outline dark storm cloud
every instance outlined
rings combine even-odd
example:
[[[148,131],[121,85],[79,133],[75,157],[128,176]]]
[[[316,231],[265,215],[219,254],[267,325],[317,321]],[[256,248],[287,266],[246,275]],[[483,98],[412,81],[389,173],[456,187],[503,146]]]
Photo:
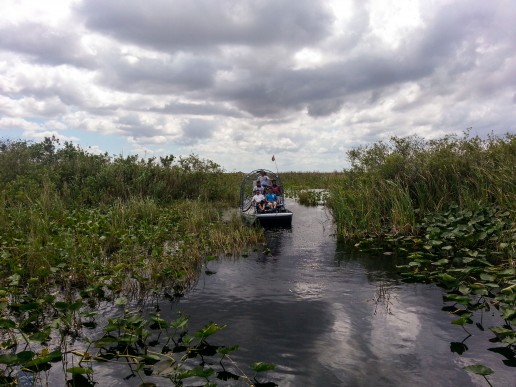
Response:
[[[8,24],[0,26],[0,50],[16,52],[28,56],[35,63],[39,63],[54,66],[69,64],[79,67],[92,67],[95,62],[94,57],[86,53],[80,45],[80,36],[73,32],[50,27],[39,23],[31,22],[26,22],[19,24]]]
[[[304,45],[317,42],[321,38],[327,35],[332,19],[329,9],[325,8],[322,3],[308,0],[267,0],[263,1],[243,0],[192,1],[172,0],[153,0],[143,2],[139,0],[124,0],[123,3],[100,0],[90,0],[81,2],[76,11],[82,15],[88,28],[103,34],[108,34],[122,41],[165,50],[181,48],[206,47],[229,44],[234,45],[264,45],[275,44]]]
[[[115,122],[117,129],[121,131],[125,134],[137,137],[150,138],[154,136],[160,135],[160,131],[156,127],[155,123],[151,124],[143,122],[138,114],[132,113],[130,114],[126,114],[118,118]]]
[[[148,110],[154,112],[175,115],[182,115],[205,116],[218,116],[237,117],[242,118],[244,115],[236,109],[232,108],[228,108],[220,105],[204,103],[170,103],[161,108],[153,108]]]
[[[225,90],[222,86],[216,91],[221,99],[227,98],[231,100],[242,109],[256,116],[263,116],[280,114],[284,111],[298,111],[307,108],[310,115],[315,116],[323,116],[337,112],[344,101],[363,91],[379,89],[397,83],[404,82],[418,79],[430,73],[432,68],[420,66],[414,60],[401,63],[386,54],[369,54],[361,57],[330,64],[317,69],[291,70],[278,71],[265,78],[256,78],[242,79],[229,85]]]
[[[205,120],[193,119],[184,124],[182,128],[182,134],[180,138],[175,141],[182,145],[191,145],[197,143],[201,141],[210,139],[216,129],[215,123]]]
[[[241,78],[230,84],[219,88],[216,92],[221,99],[227,98],[242,109],[256,116],[278,115],[290,111],[299,111],[307,108],[308,114],[315,117],[328,115],[337,112],[345,101],[353,100],[357,94],[366,91],[378,96],[382,89],[410,82],[421,83],[429,87],[430,92],[444,95],[456,92],[462,88],[478,87],[483,82],[475,82],[475,86],[460,83],[460,77],[474,71],[479,72],[481,77],[488,77],[494,69],[500,69],[500,63],[484,67],[481,43],[490,47],[496,47],[497,41],[495,32],[499,18],[495,18],[494,11],[486,4],[476,8],[462,2],[458,8],[456,4],[445,8],[426,21],[426,25],[412,34],[408,43],[403,43],[394,49],[377,46],[372,50],[366,50],[361,46],[364,42],[357,40],[357,52],[351,52],[349,56],[344,55],[340,60],[314,69],[293,70],[283,69],[259,76],[252,72],[248,78]],[[485,86],[484,91],[490,93],[497,93],[503,86],[516,83],[516,78],[509,69],[505,74],[498,74],[494,87]],[[515,51],[516,45],[500,48],[500,62]]]
[[[136,62],[132,62],[121,56],[106,54],[104,67],[99,76],[99,82],[114,89],[143,94],[165,94],[187,92],[191,92],[197,89],[205,89],[213,85],[216,67],[210,58],[193,58],[186,55],[172,56],[158,59],[154,58],[141,58]]]
[[[120,53],[105,50],[97,55],[100,66],[97,81],[104,86],[121,91],[145,94],[181,94],[200,101],[209,100],[213,106],[227,103],[256,117],[277,116],[288,113],[306,111],[311,117],[324,117],[338,112],[345,102],[354,100],[358,94],[365,92],[377,95],[384,89],[407,82],[415,82],[431,86],[432,91],[445,95],[457,91],[455,81],[480,65],[479,41],[494,45],[502,33],[496,24],[500,19],[499,11],[487,4],[460,2],[440,8],[436,14],[424,15],[424,25],[403,39],[397,48],[386,48],[371,37],[367,7],[357,6],[346,34],[332,43],[342,52],[335,61],[310,69],[293,69],[290,59],[297,49],[319,43],[329,36],[333,18],[324,6],[308,1],[219,1],[201,1],[191,2],[156,0],[144,3],[134,0],[121,3],[92,0],[82,2],[76,9],[91,30],[111,36],[120,41],[162,50],[160,57],[139,57],[137,61],[130,61]],[[76,56],[70,54],[59,44],[38,45],[29,39],[19,38],[19,42],[9,44],[29,54],[44,56],[48,62],[77,61]],[[179,111],[180,105],[169,106],[169,114],[187,114],[194,111],[202,115],[214,110],[229,112],[226,107],[208,109],[203,113],[205,104],[184,106],[185,112]],[[496,80],[482,82],[482,92],[493,93],[507,81],[515,82],[499,75]],[[225,56],[221,47],[247,47],[238,56]],[[232,73],[230,80],[217,81],[217,74],[222,71]],[[76,46],[74,37],[63,37],[66,46]],[[500,48],[501,57],[514,47]]]

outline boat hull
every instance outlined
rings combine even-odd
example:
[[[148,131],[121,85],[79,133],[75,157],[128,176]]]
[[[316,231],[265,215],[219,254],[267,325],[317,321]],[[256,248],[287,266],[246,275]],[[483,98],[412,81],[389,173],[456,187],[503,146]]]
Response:
[[[263,226],[290,226],[292,222],[293,213],[289,211],[273,213],[244,213],[242,214],[246,221],[252,224],[259,224]]]

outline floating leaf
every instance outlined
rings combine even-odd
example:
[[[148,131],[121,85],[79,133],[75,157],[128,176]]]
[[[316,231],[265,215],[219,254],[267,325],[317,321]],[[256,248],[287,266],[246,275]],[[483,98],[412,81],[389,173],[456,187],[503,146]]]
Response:
[[[222,326],[215,323],[210,323],[195,333],[195,336],[204,339],[210,336],[224,328],[226,326]]]
[[[4,364],[8,365],[11,364],[15,364],[19,363],[19,360],[16,354],[1,354],[0,357],[0,364]]]
[[[475,289],[474,291],[473,289],[473,294],[478,295],[485,296],[489,294],[490,293],[486,290],[488,289]]]
[[[438,279],[439,278],[443,281],[449,283],[457,281],[458,280],[454,277],[446,273],[445,273],[438,275]]]
[[[69,303],[60,301],[58,301],[54,303],[54,307],[59,310],[64,311],[68,309],[70,305]]]
[[[501,290],[502,293],[509,293],[513,291],[514,290],[516,290],[516,284],[514,284],[512,285],[507,287]]]
[[[271,363],[261,362],[255,362],[250,365],[250,368],[254,371],[258,373],[260,372],[264,372],[272,370],[273,370],[277,367],[275,365]]]
[[[160,361],[162,359],[157,355],[143,355],[142,358],[145,364],[150,365],[154,364]]]
[[[468,323],[471,323],[472,321],[470,318],[472,314],[470,313],[466,313],[463,315],[458,319],[454,320],[451,321],[452,324],[457,325],[463,326]]]
[[[131,334],[123,334],[118,338],[118,342],[127,345],[131,345],[135,344],[138,340],[138,336]]]
[[[33,359],[36,354],[35,352],[31,351],[23,351],[16,354],[20,363],[24,363]]]
[[[443,297],[445,301],[450,301],[458,303],[462,305],[464,305],[468,304],[471,300],[469,296],[465,295],[449,294],[447,294]]]
[[[501,327],[491,327],[490,330],[500,339],[502,339],[506,337],[516,337],[516,331],[515,331]]]
[[[188,323],[188,318],[184,316],[182,316],[172,322],[171,325],[173,328],[177,329],[181,329],[185,327]]]
[[[42,342],[48,341],[50,337],[50,332],[48,331],[42,331],[33,334],[29,336],[29,338],[31,341]]]
[[[483,365],[472,365],[464,367],[465,370],[469,372],[476,373],[474,374],[485,376],[490,375],[495,372],[490,368]]]
[[[93,374],[93,370],[91,368],[75,367],[71,367],[72,368],[68,368],[66,371],[74,375],[85,374]]]
[[[0,319],[0,329],[11,329],[16,327],[16,323],[13,321],[9,319]]]
[[[117,338],[110,336],[105,336],[94,342],[94,343],[97,348],[100,348],[110,346],[115,344],[118,342]]]
[[[501,315],[503,319],[510,321],[514,320],[516,317],[516,307],[506,306],[502,306],[501,309],[503,313]]]
[[[496,276],[485,273],[482,273],[480,276],[481,279],[485,281],[494,281],[496,280]]]
[[[50,353],[46,355],[38,357],[26,363],[25,366],[28,368],[33,367],[37,368],[48,363],[53,362],[61,361],[62,359],[62,355],[61,351],[57,350]]]
[[[193,369],[178,373],[177,377],[181,380],[184,379],[191,377],[198,377],[207,378],[212,375],[215,371],[211,368],[195,367]]]
[[[463,295],[467,295],[470,294],[471,290],[471,288],[463,284],[459,286],[459,292],[463,294]]]
[[[84,305],[82,301],[77,301],[73,303],[72,302],[69,306],[69,309],[72,311],[76,311],[80,310],[80,308]]]

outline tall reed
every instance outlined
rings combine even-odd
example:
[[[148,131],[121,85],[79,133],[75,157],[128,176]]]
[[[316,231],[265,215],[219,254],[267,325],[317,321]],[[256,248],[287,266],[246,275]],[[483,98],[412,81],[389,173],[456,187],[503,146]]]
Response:
[[[120,288],[128,278],[136,279],[147,287],[162,281],[176,280],[184,285],[194,280],[203,258],[208,254],[233,253],[260,239],[261,235],[257,229],[245,228],[241,222],[223,220],[221,215],[226,207],[236,205],[239,184],[228,184],[228,177],[217,164],[193,155],[176,159],[170,156],[156,160],[140,160],[135,156],[110,158],[106,155],[92,155],[68,143],[62,145],[55,139],[46,138],[42,143],[30,143],[23,141],[0,141],[0,285],[15,275],[25,281],[30,279],[43,285],[58,285],[78,288],[105,281],[113,288]]]
[[[516,136],[508,134],[501,138],[492,136],[485,139],[471,137],[467,133],[462,137],[448,136],[438,140],[426,141],[418,137],[397,138],[393,137],[389,143],[380,142],[369,147],[361,147],[347,153],[353,167],[345,173],[345,182],[332,185],[328,204],[337,222],[339,235],[347,238],[359,236],[369,233],[403,232],[412,233],[416,231],[418,219],[426,214],[442,211],[452,205],[457,205],[461,208],[475,209],[494,205],[514,211],[516,190]]]

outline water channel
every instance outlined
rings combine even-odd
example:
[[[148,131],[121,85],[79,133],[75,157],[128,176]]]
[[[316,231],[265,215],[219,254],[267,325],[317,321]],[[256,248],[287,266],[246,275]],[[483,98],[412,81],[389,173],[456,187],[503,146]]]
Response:
[[[201,326],[210,320],[228,327],[217,334],[223,345],[239,344],[240,348],[232,357],[242,366],[257,361],[276,363],[276,369],[268,374],[266,380],[282,386],[488,386],[482,377],[465,372],[463,366],[481,363],[496,370],[489,378],[493,386],[514,387],[514,369],[503,365],[503,357],[487,350],[495,345],[488,340],[494,336],[487,328],[484,332],[473,326],[468,329],[474,334],[461,343],[467,336],[461,327],[450,324],[452,317],[443,311],[442,290],[436,286],[400,283],[392,257],[366,255],[337,244],[330,216],[323,207],[304,207],[292,201],[289,206],[295,213],[291,229],[267,229],[266,253],[259,251],[246,257],[208,262],[208,269],[216,274],[207,275],[203,273],[196,287],[174,307],[163,305],[162,314],[174,318],[177,307],[191,317],[191,324]],[[489,327],[490,312],[483,315],[484,326]]]
[[[324,207],[304,207],[292,200],[288,204],[294,215],[291,229],[266,229],[267,244],[246,256],[209,261],[194,288],[178,301],[162,300],[159,304],[162,317],[168,321],[176,320],[178,310],[190,316],[189,326],[192,333],[211,321],[227,327],[208,340],[211,345],[239,345],[239,350],[230,356],[247,375],[254,375],[247,366],[256,361],[274,363],[277,369],[259,377],[260,381],[285,386],[489,386],[481,376],[469,373],[462,368],[467,365],[482,364],[496,371],[488,377],[492,385],[498,387],[515,387],[514,368],[503,365],[504,357],[488,349],[501,346],[488,340],[494,337],[488,328],[499,323],[490,311],[481,316],[484,331],[473,325],[468,325],[471,337],[459,326],[449,323],[454,318],[443,311],[442,289],[432,285],[401,283],[396,273],[395,263],[393,256],[365,254],[337,243],[331,218]],[[139,380],[123,378],[127,370],[99,364],[95,366],[96,379],[101,381],[100,385],[119,386],[139,386]],[[153,378],[157,386],[170,386],[170,380]],[[217,380],[218,385],[245,386],[244,381],[230,383]]]

